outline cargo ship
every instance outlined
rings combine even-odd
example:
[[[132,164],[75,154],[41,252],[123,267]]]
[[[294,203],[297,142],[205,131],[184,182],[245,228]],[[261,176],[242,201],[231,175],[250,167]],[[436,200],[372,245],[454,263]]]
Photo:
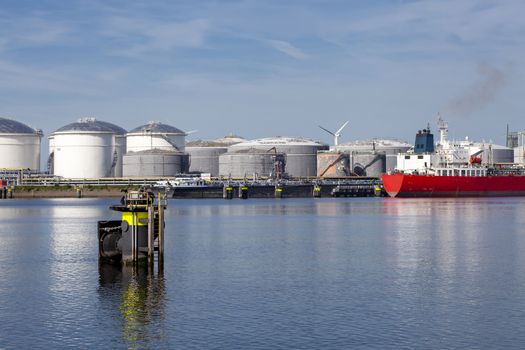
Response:
[[[467,137],[464,141],[447,141],[448,124],[439,117],[438,122],[440,141],[435,146],[433,135],[428,127],[417,132],[414,148],[406,153],[398,154],[396,170],[382,175],[382,180],[385,191],[392,197],[476,197],[499,196],[525,196],[525,169],[521,166],[509,163],[498,163],[494,161],[493,145],[489,144],[484,147],[469,141]]]

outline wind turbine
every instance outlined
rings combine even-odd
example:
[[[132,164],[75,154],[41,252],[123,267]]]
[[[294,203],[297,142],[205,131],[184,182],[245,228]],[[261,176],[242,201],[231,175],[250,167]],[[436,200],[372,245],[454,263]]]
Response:
[[[185,132],[186,136],[187,136],[194,133],[198,132],[200,130],[193,130]]]
[[[350,121],[346,121],[336,132],[333,132],[319,125],[320,128],[330,134],[334,136],[334,145],[337,146],[338,144],[339,138],[341,135],[342,130],[346,127],[349,122]]]

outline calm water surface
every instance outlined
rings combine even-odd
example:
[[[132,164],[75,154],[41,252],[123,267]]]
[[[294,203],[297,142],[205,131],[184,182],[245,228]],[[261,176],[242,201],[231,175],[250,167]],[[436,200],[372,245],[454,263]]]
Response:
[[[167,217],[165,268],[163,273],[98,265],[97,220],[120,218],[106,208],[115,200],[93,199],[47,200],[0,200],[0,349],[31,348],[286,349],[410,349],[525,349],[525,198],[467,199],[354,199],[218,200],[190,200],[170,201]]]

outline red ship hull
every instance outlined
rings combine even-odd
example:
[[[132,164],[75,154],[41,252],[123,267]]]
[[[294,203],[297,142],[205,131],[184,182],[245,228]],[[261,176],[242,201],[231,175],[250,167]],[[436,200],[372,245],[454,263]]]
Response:
[[[483,176],[479,177],[471,176],[444,176],[422,175],[412,175],[398,173],[394,174],[386,174],[382,175],[383,186],[388,194],[392,197],[477,197],[500,196],[525,196],[525,176],[520,175],[492,176]]]

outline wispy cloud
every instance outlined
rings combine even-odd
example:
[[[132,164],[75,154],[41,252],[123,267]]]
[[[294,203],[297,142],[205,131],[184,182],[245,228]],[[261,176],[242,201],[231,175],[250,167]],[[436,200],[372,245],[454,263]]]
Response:
[[[318,35],[326,41],[346,49],[353,54],[368,56],[374,55],[387,57],[392,53],[407,52],[405,53],[423,52],[439,54],[439,59],[448,58],[476,50],[487,52],[486,47],[510,48],[524,42],[523,35],[518,34],[524,32],[523,20],[520,15],[525,9],[525,3],[518,0],[511,0],[503,2],[488,2],[476,0],[453,1],[449,0],[428,1],[387,2],[382,6],[370,6],[351,12],[346,9],[337,14],[320,14],[317,27]],[[413,58],[408,56],[406,60]]]
[[[28,47],[39,47],[62,43],[66,36],[71,32],[72,28],[66,21],[46,18],[38,16],[31,16],[23,19],[6,17],[0,18],[0,47],[5,50]]]
[[[173,22],[159,21],[121,17],[113,17],[108,20],[106,28],[102,29],[102,35],[108,37],[117,39],[117,52],[123,53],[142,54],[154,50],[172,50],[178,48],[197,48],[201,47],[205,44],[207,32],[209,31],[210,25],[209,21],[204,19],[197,19],[186,21]]]
[[[37,92],[41,94],[55,94],[59,96],[74,95],[95,96],[103,94],[100,89],[99,80],[95,80],[92,74],[83,73],[79,74],[69,67],[42,69],[22,64],[0,61],[0,75],[2,78],[0,81],[0,91],[7,93],[29,94],[33,92]]]
[[[306,54],[300,49],[294,46],[288,42],[279,40],[267,40],[266,42],[272,47],[277,50],[293,58],[300,60],[304,60],[308,58],[308,55]]]

